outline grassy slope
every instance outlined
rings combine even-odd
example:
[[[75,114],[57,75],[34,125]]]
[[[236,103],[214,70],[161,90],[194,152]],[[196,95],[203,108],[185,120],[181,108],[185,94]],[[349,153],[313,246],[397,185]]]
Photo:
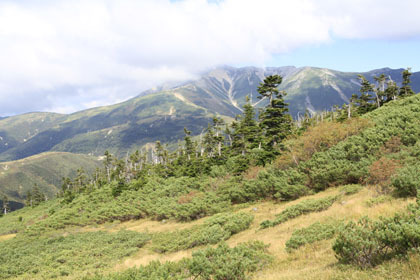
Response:
[[[94,108],[69,115],[41,114],[29,114],[7,118],[0,121],[0,161],[7,161],[19,159],[47,151],[62,151],[89,154],[102,155],[107,149],[116,154],[123,155],[128,150],[138,149],[144,144],[160,140],[164,142],[173,142],[183,137],[183,130],[185,126],[195,134],[199,134],[202,130],[211,121],[211,117],[216,113],[185,101],[168,92],[161,92],[132,99],[116,105]],[[24,138],[27,133],[29,137]]]
[[[98,167],[103,165],[97,158],[85,155],[59,152],[48,152],[20,160],[0,163],[0,192],[6,194],[10,200],[23,202],[27,191],[32,189],[36,183],[44,193],[49,197],[53,197],[60,187],[63,177],[75,177],[77,169],[82,167],[86,172],[91,173]]]
[[[408,261],[402,260],[396,260],[385,263],[372,270],[365,271],[338,265],[331,248],[332,240],[322,241],[307,245],[291,253],[286,252],[285,244],[295,229],[305,227],[317,221],[326,222],[333,220],[356,220],[365,215],[375,219],[381,216],[390,216],[397,211],[404,210],[407,204],[414,201],[411,199],[393,199],[371,207],[366,202],[377,195],[375,188],[367,187],[356,194],[345,196],[328,210],[299,217],[272,228],[261,230],[260,223],[268,218],[273,218],[288,206],[293,205],[309,198],[320,198],[340,193],[339,189],[335,188],[291,202],[278,204],[270,202],[257,203],[235,211],[249,213],[256,216],[250,228],[231,237],[227,242],[231,247],[243,242],[253,240],[260,240],[269,245],[269,253],[275,257],[272,265],[254,275],[254,279],[414,279],[420,272],[420,263],[414,255]],[[109,261],[99,270],[92,267],[86,271],[78,270],[66,277],[57,277],[61,279],[79,279],[81,275],[92,274],[96,271],[101,273],[116,272],[140,265],[146,265],[154,260],[167,261],[177,261],[185,257],[190,257],[192,252],[197,249],[183,250],[175,253],[159,254],[152,250],[152,243],[148,243],[133,254],[118,260]],[[170,231],[189,228],[193,226],[203,224],[209,217],[189,223],[178,223],[171,221],[164,223],[145,219],[120,223],[103,224],[99,226],[73,227],[60,231],[63,236],[95,231],[106,231],[112,233],[116,233],[123,229],[142,233],[146,232],[153,233]],[[30,212],[37,212],[40,216],[43,211],[19,211],[25,220]],[[11,234],[2,236],[0,242],[15,237]],[[9,218],[17,219],[18,212],[10,214]],[[35,275],[31,275],[31,279],[41,279]],[[25,279],[25,277],[19,277],[18,279]]]
[[[318,242],[301,248],[292,253],[286,253],[285,244],[295,229],[305,227],[317,221],[324,222],[334,219],[356,220],[365,215],[374,218],[381,216],[390,216],[397,211],[404,210],[405,206],[414,200],[395,199],[373,207],[368,207],[365,202],[377,195],[375,191],[367,187],[357,194],[346,197],[325,212],[314,213],[297,218],[270,229],[260,230],[259,224],[267,218],[272,218],[288,206],[293,205],[307,199],[307,197],[288,203],[275,204],[271,202],[259,203],[240,210],[254,215],[255,219],[249,229],[233,236],[227,241],[230,246],[235,246],[239,243],[254,240],[259,240],[270,245],[269,252],[275,257],[275,261],[269,268],[257,273],[253,279],[389,279],[415,279],[416,273],[420,273],[420,262],[413,257],[408,263],[396,261],[384,264],[371,271],[361,271],[349,268],[343,268],[337,265],[337,261],[331,248],[332,240]],[[151,260],[172,261],[177,261],[185,257],[190,257],[193,250],[188,250],[162,255],[154,253],[146,246],[135,255],[122,261],[112,269],[116,271],[121,271],[131,267],[148,264]],[[180,227],[185,228],[185,224],[172,223],[166,224],[150,221],[134,221],[114,226],[113,231],[123,228],[140,232],[147,231],[164,231],[176,229]],[[338,189],[331,189],[309,197],[314,198],[325,197],[339,192]],[[397,265],[403,266],[397,271],[393,271]],[[206,218],[195,222],[193,224],[202,223]]]

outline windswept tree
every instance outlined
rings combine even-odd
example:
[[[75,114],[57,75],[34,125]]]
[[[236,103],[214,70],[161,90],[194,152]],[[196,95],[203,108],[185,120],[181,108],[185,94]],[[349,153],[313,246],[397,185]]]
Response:
[[[112,156],[107,149],[104,154],[105,159],[104,160],[104,166],[106,171],[108,183],[109,182],[111,181],[111,172],[112,160]]]
[[[288,104],[284,102],[284,97],[287,93],[283,91],[279,91],[278,87],[282,81],[282,77],[278,75],[273,75],[265,78],[263,83],[258,87],[258,91],[262,97],[269,97],[269,105],[261,112],[260,117],[261,120],[260,125],[263,130],[266,141],[269,147],[274,147],[284,139],[291,133],[292,125],[292,119],[288,111]]]
[[[269,99],[269,103],[268,107],[272,105],[273,98],[280,94],[278,87],[282,82],[282,77],[279,75],[270,75],[272,76],[267,76],[257,89],[258,93],[262,96],[258,96],[258,98],[262,99],[263,98],[267,98]]]
[[[412,74],[411,72],[411,68],[408,68],[402,72],[402,85],[400,89],[399,94],[401,97],[410,96],[415,94],[410,85],[411,81],[410,78]]]
[[[375,89],[374,90],[376,98],[376,106],[378,107],[382,106],[385,102],[385,90],[386,80],[387,80],[386,76],[382,73],[382,74],[378,76],[374,76],[374,79],[377,83],[377,85]]]
[[[185,146],[185,150],[188,160],[192,160],[191,159],[194,155],[196,151],[195,150],[196,146],[192,140],[191,135],[191,131],[190,131],[186,128],[184,128],[185,138],[184,136]]]
[[[5,216],[10,210],[9,205],[9,200],[7,196],[8,195],[3,195],[2,198],[2,212]]]
[[[395,81],[392,81],[390,78],[387,82],[387,86],[385,90],[385,94],[386,100],[388,103],[389,101],[397,99],[397,97],[399,93],[399,89]]]
[[[372,94],[374,91],[374,86],[362,75],[358,75],[361,85],[360,91],[360,95],[353,94],[351,100],[356,106],[357,108],[357,114],[362,115],[375,109],[375,105],[371,103],[375,100],[375,99]]]

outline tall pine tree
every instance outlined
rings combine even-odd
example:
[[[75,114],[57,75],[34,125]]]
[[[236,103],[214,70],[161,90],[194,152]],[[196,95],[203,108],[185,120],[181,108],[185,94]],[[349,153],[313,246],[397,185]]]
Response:
[[[402,97],[414,95],[415,94],[410,85],[411,81],[410,78],[412,74],[411,72],[411,68],[408,68],[402,72],[402,85],[400,89],[399,95]]]
[[[284,139],[291,133],[292,119],[288,112],[288,104],[284,102],[284,97],[286,94],[284,91],[280,92],[278,87],[282,81],[282,77],[278,75],[273,75],[265,78],[258,88],[259,93],[262,97],[269,97],[269,105],[261,113],[260,118],[261,120],[260,125],[264,132],[265,140],[269,147],[274,147]]]

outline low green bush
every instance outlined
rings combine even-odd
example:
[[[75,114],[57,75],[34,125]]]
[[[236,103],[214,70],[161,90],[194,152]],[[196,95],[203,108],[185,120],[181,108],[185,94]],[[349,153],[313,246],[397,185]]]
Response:
[[[395,176],[391,179],[391,183],[394,188],[397,195],[405,197],[406,196],[412,196],[416,197],[420,186],[420,163],[418,162],[415,164],[406,166],[400,169]]]
[[[160,253],[169,252],[173,252],[187,249],[202,245],[210,244],[214,244],[232,237],[230,236],[249,228],[250,225],[253,220],[253,216],[245,213],[221,213],[211,217],[202,225],[195,226],[189,229],[175,231],[173,232],[159,233],[154,236],[152,246],[153,250]]]
[[[277,215],[275,219],[271,221],[269,220],[264,221],[260,224],[261,228],[265,228],[272,227],[285,222],[296,217],[310,213],[323,211],[328,209],[340,196],[327,196],[329,197],[318,199],[311,199],[305,200],[299,203],[292,206],[288,207],[279,214]]]
[[[209,248],[197,251],[192,254],[192,258],[185,258],[178,262],[171,262],[161,263],[157,261],[153,262],[148,265],[118,273],[107,275],[99,275],[92,278],[85,278],[85,280],[160,280],[184,280],[188,279],[205,280],[241,280],[248,279],[251,273],[260,270],[265,266],[271,262],[272,258],[267,254],[266,250],[267,246],[263,243],[258,241],[239,244],[235,248],[230,248],[224,243],[215,248]]]
[[[336,256],[341,263],[352,264],[362,268],[371,267],[377,265],[386,260],[398,256],[406,255],[407,252],[420,246],[420,227],[418,226],[420,221],[420,209],[418,205],[416,206],[411,206],[409,214],[398,214],[391,218],[382,218],[376,221],[373,221],[366,217],[363,218],[356,223],[353,221],[342,227],[333,246]]]
[[[317,222],[307,227],[299,229],[294,231],[290,239],[286,243],[286,251],[290,252],[304,245],[313,243],[317,241],[326,240],[333,238],[336,234],[340,225],[340,222],[336,222],[324,223]]]
[[[350,195],[358,193],[363,187],[361,185],[357,184],[351,184],[349,185],[345,185],[340,187],[340,192],[344,194],[345,195]]]
[[[393,197],[389,195],[379,195],[379,196],[372,198],[369,199],[365,202],[366,206],[370,207],[390,201],[394,198]]]

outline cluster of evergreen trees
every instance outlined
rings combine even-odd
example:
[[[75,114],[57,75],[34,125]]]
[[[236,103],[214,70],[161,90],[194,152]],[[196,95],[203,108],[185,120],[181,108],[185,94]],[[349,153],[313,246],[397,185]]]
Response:
[[[361,84],[360,95],[353,94],[351,98],[351,103],[348,105],[354,107],[354,113],[361,115],[380,107],[391,100],[395,100],[401,97],[411,96],[415,94],[410,85],[410,78],[412,74],[409,68],[402,72],[402,83],[401,87],[398,87],[395,81],[383,74],[373,77],[377,84],[375,85],[369,82],[363,75],[359,75],[359,79]]]

